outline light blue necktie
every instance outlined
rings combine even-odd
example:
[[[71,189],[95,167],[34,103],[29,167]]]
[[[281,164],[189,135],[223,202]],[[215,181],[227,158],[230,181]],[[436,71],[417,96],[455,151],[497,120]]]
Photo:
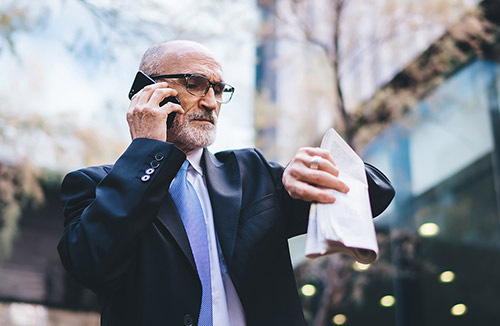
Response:
[[[198,326],[212,326],[212,298],[209,254],[207,234],[206,226],[202,208],[199,199],[195,190],[191,183],[187,180],[187,170],[190,162],[185,160],[170,187],[170,192],[183,222],[191,247],[196,266],[202,286],[202,296],[200,313]]]

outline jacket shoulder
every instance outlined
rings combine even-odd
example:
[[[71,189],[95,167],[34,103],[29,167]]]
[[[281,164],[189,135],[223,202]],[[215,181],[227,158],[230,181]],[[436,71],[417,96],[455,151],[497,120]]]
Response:
[[[255,148],[245,148],[241,149],[222,151],[215,154],[216,157],[219,161],[224,162],[233,155],[237,158],[238,162],[259,162],[269,164],[265,158],[261,151]]]

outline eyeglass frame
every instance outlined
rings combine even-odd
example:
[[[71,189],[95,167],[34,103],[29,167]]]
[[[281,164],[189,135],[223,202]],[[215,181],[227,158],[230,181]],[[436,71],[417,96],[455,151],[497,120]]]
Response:
[[[212,83],[207,77],[200,74],[184,73],[180,74],[169,74],[157,75],[149,76],[153,79],[170,78],[184,78],[186,91],[190,94],[194,96],[200,97],[204,97],[208,92],[210,88],[214,89],[213,86],[223,84],[225,90],[228,85],[231,94],[228,100],[223,102],[222,99],[222,92],[221,95],[221,100],[219,100],[215,96],[216,101],[222,104],[226,104],[230,102],[234,94],[235,88],[232,86],[224,82],[218,82]],[[194,76],[201,77],[207,80],[209,84],[209,87],[207,87],[203,95],[197,95],[190,92],[187,86],[188,77],[189,78]],[[215,89],[214,92],[215,95]]]

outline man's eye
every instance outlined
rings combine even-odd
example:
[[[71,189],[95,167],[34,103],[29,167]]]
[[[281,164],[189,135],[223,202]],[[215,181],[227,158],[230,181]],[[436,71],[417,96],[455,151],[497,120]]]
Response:
[[[224,85],[218,84],[217,84],[213,86],[214,92],[216,94],[221,94],[224,90]]]

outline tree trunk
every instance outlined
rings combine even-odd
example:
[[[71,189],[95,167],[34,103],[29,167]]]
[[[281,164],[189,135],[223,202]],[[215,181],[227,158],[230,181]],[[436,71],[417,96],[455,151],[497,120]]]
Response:
[[[336,102],[337,107],[341,115],[343,128],[344,128],[344,138],[348,144],[352,143],[353,134],[349,115],[346,109],[343,94],[339,71],[340,51],[340,39],[341,33],[340,28],[342,13],[344,8],[345,0],[333,0],[334,18],[333,31],[332,62],[332,66],[334,77],[334,93],[337,95]]]

